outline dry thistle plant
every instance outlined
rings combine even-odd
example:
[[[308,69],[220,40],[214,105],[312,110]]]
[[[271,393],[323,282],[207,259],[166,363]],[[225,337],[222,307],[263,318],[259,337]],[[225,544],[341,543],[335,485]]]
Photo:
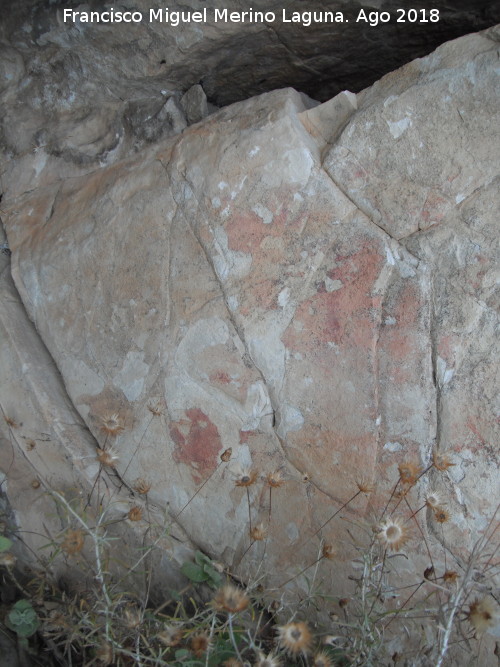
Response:
[[[176,520],[191,503],[194,499],[203,489],[206,485],[212,478],[219,468],[223,463],[227,463],[230,459],[232,454],[232,448],[227,448],[220,456],[220,460],[218,465],[215,469],[204,481],[198,488],[181,509],[175,516]]]
[[[252,535],[252,523],[251,504],[249,487],[251,486],[256,482],[258,474],[257,470],[246,467],[244,467],[240,472],[235,481],[235,486],[245,488],[246,492],[248,508],[249,526],[249,531]]]
[[[264,551],[256,572],[251,570],[245,583],[200,552],[187,570],[185,586],[160,601],[154,601],[154,555],[161,555],[171,527],[167,514],[163,525],[153,525],[148,503],[151,482],[140,477],[131,484],[129,506],[114,507],[116,487],[98,499],[94,513],[49,489],[66,524],[56,539],[50,538],[44,574],[38,573],[26,586],[15,575],[15,557],[6,550],[0,553],[0,566],[39,617],[38,637],[62,666],[107,665],[123,667],[133,664],[180,667],[289,666],[313,667],[383,665],[400,658],[408,665],[427,664],[443,667],[451,652],[460,650],[466,664],[481,664],[484,639],[500,622],[494,576],[499,574],[499,509],[490,520],[465,562],[443,547],[445,534],[453,520],[453,505],[439,481],[454,464],[449,455],[435,452],[427,468],[414,461],[399,462],[398,477],[370,525],[357,520],[360,538],[353,539],[353,573],[347,598],[345,586],[339,594],[325,594],[321,575],[335,571],[340,547],[331,536],[339,525],[345,526],[349,510],[360,495],[374,492],[372,481],[360,480],[346,501],[340,501],[297,542],[297,573],[287,578],[274,588],[267,587],[266,546],[276,537],[277,521],[272,516],[273,500],[285,483],[283,472],[242,468],[227,485],[227,493],[242,488],[249,511],[242,532],[249,543],[243,541],[241,562],[251,548]],[[108,439],[119,437],[125,427],[119,412],[103,416],[100,427],[106,438],[96,457],[100,465],[96,480],[114,478],[118,461],[115,446],[107,446]],[[144,540],[133,561],[118,573],[113,528],[121,521],[130,530],[143,530]],[[81,570],[81,578],[89,584],[84,593],[61,591],[51,582],[47,562],[57,558]],[[177,520],[220,468],[231,460],[232,449],[224,450],[216,467],[172,519]],[[162,420],[163,410],[156,404],[148,405],[144,431],[122,474],[128,470],[154,418]],[[427,565],[422,573],[398,575],[399,569],[416,550]],[[421,638],[419,645],[409,646],[397,657],[393,643],[407,631]],[[317,549],[317,556],[301,560],[300,551],[307,544]],[[287,594],[299,589],[300,599],[294,603]],[[138,578],[145,584],[137,591],[132,583]],[[330,531],[328,543],[322,537],[326,527]],[[263,481],[261,496],[254,492]]]
[[[308,626],[305,622],[290,622],[282,626],[277,627],[279,647],[291,658],[302,656],[307,656],[311,650],[313,638]]]
[[[272,492],[274,488],[279,488],[284,485],[285,481],[283,474],[280,470],[276,470],[276,471],[269,473],[266,478],[267,483],[269,486],[269,524],[271,524],[272,514]]]
[[[100,430],[107,436],[111,436],[113,437],[119,435],[125,428],[122,423],[120,418],[119,413],[113,413],[104,415],[100,418],[101,424]]]
[[[399,477],[377,523],[364,533],[370,537],[367,545],[357,545],[358,557],[354,560],[360,575],[353,577],[355,588],[348,610],[342,604],[344,619],[334,621],[334,631],[342,637],[336,639],[336,645],[344,650],[353,665],[370,665],[375,661],[390,658],[387,649],[402,627],[410,628],[413,623],[415,636],[419,635],[421,626],[426,626],[427,637],[433,635],[433,639],[411,649],[415,652],[404,656],[409,664],[419,664],[419,651],[434,665],[442,665],[450,647],[458,642],[463,655],[466,646],[473,650],[471,642],[474,638],[500,624],[500,616],[493,610],[491,593],[493,574],[500,575],[497,553],[500,548],[498,540],[498,507],[483,535],[476,543],[467,562],[461,565],[461,572],[447,566],[448,551],[436,540],[431,541],[417,515],[425,510],[429,511],[429,522],[442,531],[452,517],[452,513],[445,507],[446,501],[436,492],[427,493],[424,504],[414,510],[412,494],[417,494],[419,483],[432,468],[442,474],[453,465],[449,456],[434,454],[431,465],[424,469],[412,462],[399,464]],[[404,551],[414,551],[417,540],[423,546],[430,562],[422,577],[415,576],[414,583],[390,583],[397,578],[398,562],[408,559]],[[485,587],[491,594],[470,601],[472,590],[479,591]],[[464,618],[474,629],[475,635],[463,628]],[[471,657],[464,657],[464,664],[470,664]],[[476,651],[481,652],[481,644],[477,641]]]

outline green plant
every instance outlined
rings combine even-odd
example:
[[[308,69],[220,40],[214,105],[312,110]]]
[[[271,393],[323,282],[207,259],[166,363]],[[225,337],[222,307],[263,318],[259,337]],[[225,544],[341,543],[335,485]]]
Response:
[[[40,625],[40,620],[30,601],[25,599],[21,599],[14,604],[6,619],[6,624],[8,628],[12,630],[21,638],[27,639],[36,633]]]
[[[183,564],[180,571],[193,583],[206,583],[213,588],[218,588],[221,584],[221,575],[215,568],[211,559],[199,551],[195,551],[195,562],[188,561]]]
[[[2,535],[0,535],[0,553],[7,551],[13,546],[13,544],[11,540]]]

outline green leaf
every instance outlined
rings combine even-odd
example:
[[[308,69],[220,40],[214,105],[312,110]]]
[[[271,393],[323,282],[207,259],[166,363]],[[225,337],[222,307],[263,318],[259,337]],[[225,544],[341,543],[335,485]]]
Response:
[[[190,562],[185,562],[181,568],[181,572],[189,579],[194,582],[199,583],[203,582],[207,580],[207,575],[200,566],[194,563]]]
[[[195,563],[185,563],[181,569],[185,575],[192,581],[201,583],[202,582],[206,582],[215,589],[221,585],[222,579],[220,575],[214,567],[211,559],[200,551],[196,551],[195,556]]]
[[[195,554],[195,563],[201,566],[203,565],[205,561],[204,560],[205,558],[203,553],[199,551],[196,551]]]
[[[3,552],[9,550],[12,546],[13,544],[11,540],[2,535],[0,535],[0,552]]]
[[[184,667],[200,667],[204,665],[206,661],[195,660],[191,655],[189,650],[185,649],[178,649],[175,653],[176,664],[182,665]]]
[[[212,652],[209,657],[209,667],[219,667],[223,661],[233,657],[235,657],[234,653],[234,648],[229,640],[224,641],[220,639],[215,642]]]
[[[218,588],[221,584],[221,577],[219,573],[210,565],[204,565],[202,568],[206,575],[208,583],[214,588]]]
[[[20,637],[29,637],[36,632],[40,624],[40,622],[36,612],[32,606],[29,600],[22,599],[14,604],[6,619],[6,625]]]
[[[196,551],[195,556],[195,561],[198,565],[202,566],[207,565],[211,565],[212,562],[211,559],[201,552],[200,551]]]
[[[186,649],[182,648],[175,651],[175,658],[176,660],[180,660],[184,658],[185,657],[189,656],[190,652]]]

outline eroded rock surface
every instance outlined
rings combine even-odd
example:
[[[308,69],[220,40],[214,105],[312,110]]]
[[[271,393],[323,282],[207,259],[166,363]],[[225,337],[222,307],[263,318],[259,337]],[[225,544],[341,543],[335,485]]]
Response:
[[[321,105],[291,89],[271,92],[222,109],[200,122],[101,169],[67,164],[66,158],[40,150],[13,158],[3,178],[5,221],[12,257],[12,273],[27,313],[60,373],[80,440],[61,445],[70,457],[85,457],[95,444],[110,446],[102,422],[116,415],[122,429],[113,439],[119,477],[132,489],[137,478],[148,479],[151,503],[164,509],[195,544],[245,578],[262,559],[263,543],[248,550],[248,498],[253,524],[268,524],[265,571],[269,586],[277,586],[315,558],[321,536],[309,538],[355,490],[360,477],[377,488],[371,496],[360,495],[344,512],[353,519],[368,518],[391,494],[400,462],[413,461],[427,467],[433,450],[450,453],[456,465],[434,482],[451,512],[451,520],[439,532],[431,521],[426,528],[459,559],[464,558],[498,502],[498,294],[497,290],[499,141],[498,28],[454,42],[390,75],[357,96],[346,92]],[[38,408],[26,409],[22,384],[17,399],[2,398],[2,410],[22,424],[66,400],[47,388]],[[338,523],[326,525],[321,535],[338,546],[338,568],[347,568],[353,554]],[[22,347],[18,364],[34,355],[30,343],[10,333],[5,339],[4,359],[15,342]],[[286,482],[273,490],[271,521],[268,475],[279,470]],[[408,569],[426,560],[424,543],[415,546]],[[81,469],[73,482],[87,488],[96,471]],[[338,580],[325,565],[325,584],[338,591]],[[250,487],[243,485],[254,470],[258,477]],[[233,450],[229,462],[220,459],[227,449]]]

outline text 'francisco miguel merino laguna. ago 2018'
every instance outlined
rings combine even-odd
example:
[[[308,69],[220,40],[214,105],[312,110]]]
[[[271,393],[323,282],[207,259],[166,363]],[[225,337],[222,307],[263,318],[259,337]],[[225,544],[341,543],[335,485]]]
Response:
[[[182,11],[166,8],[150,9],[148,14],[135,10],[126,11],[110,9],[103,11],[82,11],[65,8],[62,13],[64,23],[68,22],[81,24],[94,23],[140,23],[144,21],[165,23],[175,27],[181,24],[194,23],[269,23],[281,22],[285,24],[300,24],[306,27],[318,23],[348,23],[349,21],[365,23],[373,27],[381,23],[387,23],[393,20],[398,23],[437,23],[439,19],[439,9],[395,9],[392,13],[387,11],[379,12],[360,9],[357,15],[349,17],[340,11],[291,11],[283,8],[280,12],[266,11],[256,11],[252,9],[245,11],[231,11],[227,9],[205,8],[199,11]]]

